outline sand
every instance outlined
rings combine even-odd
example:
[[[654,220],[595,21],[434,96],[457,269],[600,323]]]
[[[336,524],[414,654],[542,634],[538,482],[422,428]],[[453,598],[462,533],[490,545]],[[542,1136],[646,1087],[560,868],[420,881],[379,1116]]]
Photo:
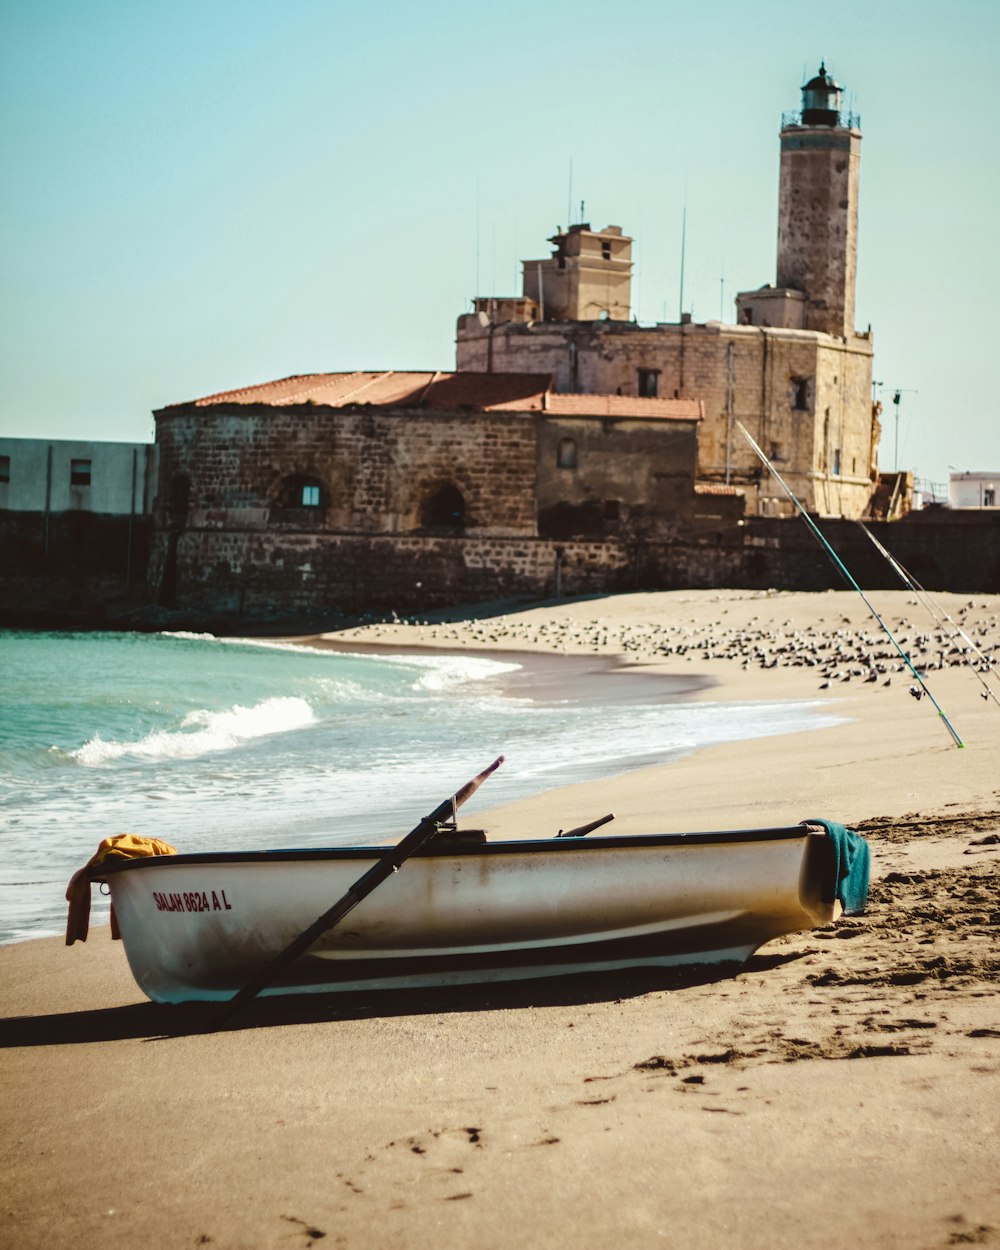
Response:
[[[2,1242],[7,1247],[428,1247],[634,1246],[783,1248],[1000,1246],[1000,996],[1000,708],[909,594],[879,593],[879,611],[927,660],[926,682],[966,745],[959,750],[928,698],[911,697],[912,678],[884,656],[856,595],[680,592],[561,603],[460,622],[383,626],[312,640],[319,645],[429,646],[622,657],[579,680],[637,682],[656,672],[690,677],[690,698],[822,700],[843,718],[834,728],[710,748],[669,763],[490,810],[485,786],[472,810],[496,837],[572,825],[614,809],[618,832],[758,826],[823,815],[859,826],[873,843],[873,888],[868,914],[768,944],[739,972],[703,970],[404,995],[258,1003],[223,1033],[199,1033],[205,1013],[145,1003],[106,929],[68,950],[57,938],[0,948],[4,1000]],[[935,597],[984,650],[1000,643],[998,597]]]

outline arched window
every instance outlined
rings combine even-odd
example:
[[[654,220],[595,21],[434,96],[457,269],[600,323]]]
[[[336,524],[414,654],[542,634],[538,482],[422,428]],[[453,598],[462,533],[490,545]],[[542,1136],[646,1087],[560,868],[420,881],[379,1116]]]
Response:
[[[295,509],[314,510],[324,508],[328,501],[326,492],[321,482],[314,477],[302,474],[293,474],[282,480],[275,498],[275,507],[282,509]]]
[[[565,469],[573,469],[577,467],[578,458],[577,453],[577,445],[574,439],[566,437],[560,440],[557,453],[557,467]]]
[[[425,499],[422,505],[420,518],[422,527],[453,530],[464,528],[466,517],[466,505],[462,493],[451,483],[445,483],[435,488]]]

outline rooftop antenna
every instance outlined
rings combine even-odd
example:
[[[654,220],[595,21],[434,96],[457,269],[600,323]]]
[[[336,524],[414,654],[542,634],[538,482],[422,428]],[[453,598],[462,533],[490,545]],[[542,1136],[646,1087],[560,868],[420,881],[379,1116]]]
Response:
[[[580,224],[583,224],[585,217],[585,203],[583,199],[581,199],[580,204]]]
[[[684,288],[685,266],[686,238],[686,200],[682,212],[682,225],[680,269],[679,306],[679,322],[682,320],[684,307]]]
[[[478,174],[476,180],[475,223],[475,299],[479,298],[480,276],[480,182]]]
[[[567,213],[567,218],[568,224],[572,224],[573,183],[573,157],[571,156],[569,162],[568,196]]]
[[[905,388],[893,388],[892,403],[894,407],[895,442],[894,453],[894,472],[899,472],[899,430],[900,408],[903,394],[917,395],[917,390]]]

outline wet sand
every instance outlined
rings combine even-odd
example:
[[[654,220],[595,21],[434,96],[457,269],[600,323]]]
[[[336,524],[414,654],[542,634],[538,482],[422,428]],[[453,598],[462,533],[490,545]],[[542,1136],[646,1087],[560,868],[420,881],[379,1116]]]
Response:
[[[351,631],[331,642],[623,656],[615,679],[637,683],[649,672],[691,678],[689,698],[831,700],[845,721],[834,728],[710,748],[672,763],[489,810],[486,787],[468,811],[497,836],[574,824],[615,809],[618,832],[755,826],[825,816],[859,826],[873,843],[873,890],[868,914],[768,944],[741,970],[701,970],[457,991],[258,1003],[222,1033],[203,1032],[207,1012],[145,1003],[106,930],[69,950],[56,938],[0,948],[4,997],[2,1242],[8,1246],[429,1247],[582,1246],[926,1248],[1000,1244],[996,1147],[1000,1116],[1000,709],[967,666],[928,667],[926,681],[966,744],[958,750],[932,705],[907,693],[912,680],[855,635],[869,628],[856,596],[676,592],[551,605],[499,618]],[[997,646],[999,600],[937,596],[982,647]],[[932,664],[953,659],[908,594],[878,595],[890,627],[909,616]],[[833,666],[805,663],[810,648],[828,642]],[[738,651],[755,633],[760,655]]]

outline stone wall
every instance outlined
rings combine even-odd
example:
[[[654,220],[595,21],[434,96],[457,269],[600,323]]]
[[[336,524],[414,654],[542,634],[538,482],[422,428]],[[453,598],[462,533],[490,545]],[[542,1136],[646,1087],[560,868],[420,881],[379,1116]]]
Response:
[[[510,597],[530,599],[648,589],[731,587],[819,590],[844,588],[845,581],[801,520],[755,517],[742,528],[724,524],[702,531],[702,541],[557,541],[543,538],[352,535],[218,530],[160,531],[152,540],[150,519],[109,518],[71,512],[50,519],[47,538],[43,514],[0,514],[0,624],[7,626],[140,628],[178,626],[236,632],[281,626],[305,632],[364,613],[412,613]],[[1000,592],[1000,511],[915,513],[904,521],[872,524],[869,528],[925,588],[973,594]],[[900,588],[899,578],[855,523],[820,521],[820,527],[858,583],[871,590]]]
[[[441,487],[451,483],[464,497],[467,526],[487,526],[495,533],[532,533],[535,525],[535,429],[533,416],[515,413],[467,414],[237,405],[221,405],[209,409],[168,409],[157,414],[157,440],[161,455],[160,523],[183,524],[196,528],[257,529],[285,525],[293,529],[379,533],[412,531],[422,526],[422,506]],[[315,481],[322,486],[322,503],[307,515],[283,495],[285,484],[294,480]]]
[[[862,516],[868,506],[875,468],[871,390],[872,344],[869,336],[855,334],[845,340],[811,332],[719,323],[642,326],[629,323],[580,322],[491,325],[483,314],[465,314],[458,322],[457,369],[476,371],[550,373],[559,392],[638,395],[640,370],[655,373],[659,397],[694,397],[704,402],[705,418],[698,435],[698,477],[722,482],[727,479],[746,489],[748,512],[782,515],[791,509],[734,426],[740,420],[760,443],[806,506],[830,515]]]
[[[634,555],[625,544],[601,542],[552,543],[541,539],[290,534],[202,531],[158,535],[151,567],[151,581],[160,588],[161,606],[197,622],[298,620],[317,628],[325,621],[367,612],[411,612],[513,596],[542,597],[556,593],[575,594],[618,589]]]
[[[411,613],[511,597],[534,599],[565,595],[624,592],[637,589],[734,588],[817,590],[843,588],[845,581],[813,535],[800,519],[756,518],[743,527],[723,526],[697,540],[612,539],[589,542],[526,537],[384,536],[202,531],[157,535],[151,566],[151,582],[161,588],[161,604],[186,623],[212,628],[246,628],[252,622],[293,621],[306,630],[358,613]],[[1000,589],[1000,514],[938,514],[891,523],[875,523],[869,527],[921,584],[932,590],[991,593]],[[899,588],[900,580],[855,523],[821,521],[821,529],[857,581],[866,589]]]

